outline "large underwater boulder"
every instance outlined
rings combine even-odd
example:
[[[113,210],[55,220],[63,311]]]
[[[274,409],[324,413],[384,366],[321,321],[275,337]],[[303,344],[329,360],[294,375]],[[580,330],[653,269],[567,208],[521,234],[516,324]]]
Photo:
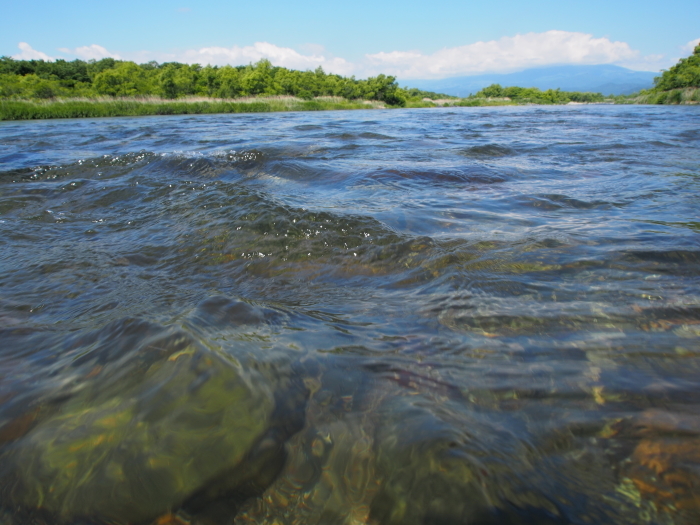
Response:
[[[63,390],[62,398],[25,435],[5,447],[0,458],[0,472],[3,504],[22,509],[39,509],[61,523],[83,518],[113,523],[142,523],[175,509],[213,480],[224,477],[228,471],[237,471],[240,483],[251,473],[241,466],[244,460],[270,440],[269,428],[275,405],[275,386],[260,370],[243,365],[234,358],[206,348],[184,331],[146,328],[141,321],[125,321],[120,330],[120,341],[131,341],[134,346],[89,363],[82,378]],[[265,455],[256,453],[257,463]]]

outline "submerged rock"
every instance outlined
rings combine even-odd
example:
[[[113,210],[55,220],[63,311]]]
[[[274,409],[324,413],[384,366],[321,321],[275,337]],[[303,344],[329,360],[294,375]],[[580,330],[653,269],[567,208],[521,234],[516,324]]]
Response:
[[[656,414],[634,424],[581,425],[577,420],[546,426],[523,410],[527,397],[517,403],[457,386],[451,371],[425,363],[314,353],[289,355],[271,348],[231,346],[232,356],[203,346],[195,336],[145,323],[123,323],[81,340],[74,349],[77,356],[56,375],[72,380],[59,388],[52,401],[34,405],[0,429],[0,496],[3,507],[29,515],[15,522],[86,523],[181,525],[442,525],[558,525],[578,523],[685,525],[697,523],[698,510],[695,439],[681,441],[678,431],[696,431],[696,420],[667,421]],[[281,323],[281,313],[254,305],[215,298],[204,303],[193,316],[203,335],[227,327],[231,338],[251,325]],[[600,407],[587,393],[580,403]]]
[[[427,524],[482,525],[564,525],[569,523],[558,507],[546,498],[539,487],[526,483],[532,470],[527,449],[504,428],[482,416],[476,408],[458,397],[433,390],[405,391],[400,395],[388,396],[378,409],[378,425],[375,436],[376,472],[382,486],[372,501],[370,517],[383,525],[423,525]]]
[[[623,429],[618,437],[634,444],[634,448],[629,457],[622,465],[621,472],[622,482],[630,486],[628,490],[635,490],[640,499],[651,504],[660,516],[678,525],[688,525],[700,523],[700,418],[695,414],[675,414],[670,411],[652,409],[644,412],[632,421],[628,429]]]
[[[234,524],[277,525],[317,524],[332,525],[357,525],[369,522],[369,506],[379,486],[375,473],[375,457],[373,449],[375,421],[373,412],[367,406],[382,396],[372,385],[367,375],[355,369],[336,365],[326,368],[326,363],[304,362],[304,382],[311,393],[303,429],[289,440],[286,446],[288,457],[284,468],[276,480],[261,497],[249,500],[236,516]]]
[[[70,522],[83,518],[113,523],[143,523],[175,509],[213,480],[237,472],[226,486],[246,482],[268,467],[269,460],[276,464],[281,463],[274,453],[282,447],[270,431],[275,405],[274,390],[285,386],[274,385],[257,369],[242,366],[234,359],[206,349],[185,333],[161,330],[159,335],[147,338],[135,349],[93,368],[78,387],[73,386],[67,399],[25,434],[5,448],[0,459],[1,484],[4,504],[27,509],[40,509],[58,522]],[[253,468],[243,468],[242,462],[253,457]],[[274,478],[275,472],[261,477]]]
[[[464,409],[458,390],[431,378],[400,370],[377,374],[351,365],[344,367],[342,359],[328,359],[315,370],[311,367],[305,380],[311,392],[304,428],[287,442],[288,459],[280,475],[262,496],[246,503],[236,517],[234,525],[354,525],[486,524],[567,523],[554,506],[534,490],[517,487],[517,479],[510,480],[509,475],[530,469],[524,457],[520,462],[505,441],[509,439]],[[505,485],[511,481],[514,488],[510,491]]]

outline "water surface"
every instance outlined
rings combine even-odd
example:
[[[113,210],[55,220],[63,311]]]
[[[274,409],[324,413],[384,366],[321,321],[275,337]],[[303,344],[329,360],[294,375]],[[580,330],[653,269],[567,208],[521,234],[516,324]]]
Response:
[[[0,503],[9,522],[78,523],[352,523],[401,524],[544,523],[687,524],[700,522],[700,161],[700,110],[694,107],[580,106],[479,108],[123,118],[0,123]]]

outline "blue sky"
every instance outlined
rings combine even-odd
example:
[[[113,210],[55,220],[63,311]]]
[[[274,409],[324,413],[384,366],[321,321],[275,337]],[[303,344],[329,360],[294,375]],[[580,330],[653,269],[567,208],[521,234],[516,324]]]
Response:
[[[508,72],[532,67],[563,64],[618,64],[632,69],[658,71],[692,52],[692,43],[700,38],[700,0],[659,0],[565,2],[546,0],[482,2],[443,0],[416,3],[395,0],[336,2],[309,0],[286,1],[154,0],[149,2],[80,0],[62,2],[39,0],[3,0],[0,27],[0,54],[20,58],[101,58],[107,55],[143,63],[150,60],[239,65],[267,58],[275,64],[302,70],[322,65],[326,71],[361,77],[382,72],[404,78],[437,78],[494,72]]]

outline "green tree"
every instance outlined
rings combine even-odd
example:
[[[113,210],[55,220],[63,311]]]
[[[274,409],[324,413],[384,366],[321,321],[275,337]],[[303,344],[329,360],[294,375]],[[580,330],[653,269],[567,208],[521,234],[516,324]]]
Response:
[[[173,99],[177,98],[178,92],[177,85],[175,81],[175,68],[167,67],[161,70],[158,75],[158,81],[159,93],[163,98]]]
[[[244,70],[240,80],[243,94],[248,95],[271,94],[275,94],[272,79],[272,73],[273,67],[270,61],[266,59],[262,59],[254,65],[247,66]]]
[[[198,95],[212,97],[217,96],[217,92],[220,86],[217,75],[218,70],[218,66],[210,66],[208,65],[201,69],[199,73],[197,83],[195,87],[195,93]]]
[[[388,76],[381,74],[376,77],[371,77],[364,81],[360,81],[361,85],[364,90],[363,97],[369,99],[383,101],[390,105],[402,106],[405,105],[406,99],[404,94],[398,90],[399,88],[394,76]]]
[[[93,59],[93,60],[88,61],[87,67],[87,71],[90,78],[94,81],[95,76],[100,73],[106,70],[115,68],[118,63],[114,58],[109,57],[97,61]]]
[[[196,94],[201,68],[198,64],[190,65],[175,63],[168,63],[160,66],[160,70],[157,74],[157,83],[158,87],[157,92],[163,97],[172,99],[184,96]]]
[[[475,95],[478,96],[489,98],[499,98],[504,96],[504,90],[500,84],[495,83],[483,89]]]
[[[133,62],[121,62],[111,69],[106,69],[95,75],[93,82],[94,89],[98,94],[114,96],[130,96],[150,94],[146,77],[143,70],[139,66]]]
[[[655,84],[654,91],[658,92],[667,90],[693,87],[700,88],[700,45],[695,47],[693,54],[686,58],[680,59],[678,63],[668,70],[663,72],[662,75],[654,79]]]
[[[218,87],[215,93],[219,98],[234,98],[242,95],[243,91],[241,83],[241,75],[238,69],[231,66],[224,66],[217,71],[216,76],[216,83]]]

